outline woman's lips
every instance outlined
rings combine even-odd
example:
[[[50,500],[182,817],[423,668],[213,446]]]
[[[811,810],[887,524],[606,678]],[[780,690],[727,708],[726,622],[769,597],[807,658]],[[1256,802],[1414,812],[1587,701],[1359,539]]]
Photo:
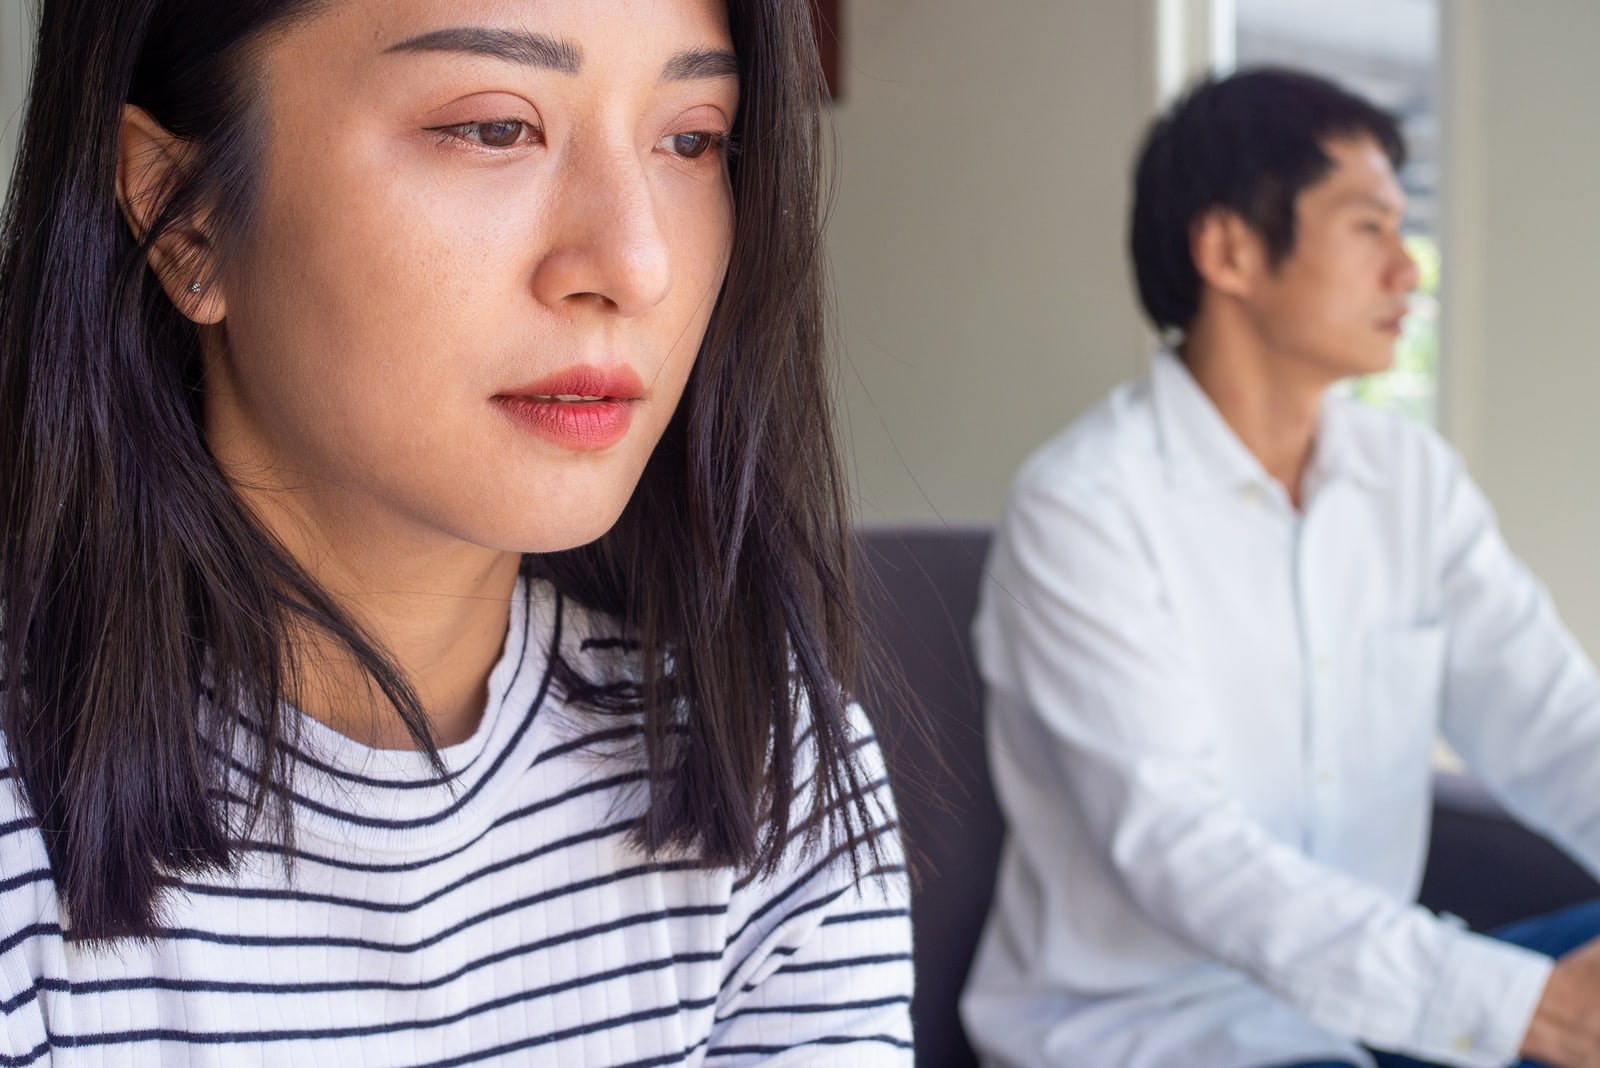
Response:
[[[521,396],[497,396],[495,400],[516,422],[556,445],[576,451],[593,451],[608,448],[621,441],[631,424],[632,414],[631,402],[607,399],[603,400],[570,401]]]
[[[517,423],[557,446],[577,451],[597,451],[620,443],[631,423],[635,403],[643,397],[643,386],[629,367],[605,368],[585,366],[566,369],[536,382],[494,395],[493,401]]]

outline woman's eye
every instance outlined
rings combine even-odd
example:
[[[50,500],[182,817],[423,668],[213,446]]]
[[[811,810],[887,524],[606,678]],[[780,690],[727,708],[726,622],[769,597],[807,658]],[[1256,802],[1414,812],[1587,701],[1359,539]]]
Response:
[[[511,148],[529,139],[529,135],[534,132],[530,124],[522,120],[505,120],[467,123],[438,128],[440,132],[451,135],[488,148],[499,149]]]
[[[689,159],[699,158],[716,146],[721,139],[720,135],[703,131],[674,134],[664,140],[670,152]]]

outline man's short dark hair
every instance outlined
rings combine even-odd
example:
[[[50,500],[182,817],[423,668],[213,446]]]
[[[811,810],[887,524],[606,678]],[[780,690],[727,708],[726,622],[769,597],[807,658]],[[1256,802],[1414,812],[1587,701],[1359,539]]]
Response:
[[[1340,137],[1369,137],[1376,141],[1398,172],[1405,159],[1405,146],[1396,117],[1324,79],[1288,69],[1260,68],[1219,79],[1207,78],[1192,89],[1149,127],[1136,167],[1130,243],[1140,299],[1148,316],[1162,332],[1187,330],[1198,311],[1201,284],[1192,256],[1191,237],[1195,223],[1216,208],[1234,212],[1264,241],[1272,265],[1280,264],[1294,246],[1295,201],[1300,192],[1322,179],[1333,165],[1323,145]]]

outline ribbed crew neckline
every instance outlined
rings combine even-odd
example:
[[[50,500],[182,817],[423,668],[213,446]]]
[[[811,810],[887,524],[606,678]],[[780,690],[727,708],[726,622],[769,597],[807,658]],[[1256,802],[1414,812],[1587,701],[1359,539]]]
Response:
[[[293,786],[297,835],[363,854],[437,850],[482,831],[504,791],[511,788],[536,754],[535,719],[548,694],[554,653],[561,639],[562,598],[548,583],[519,578],[511,600],[507,631],[500,657],[489,675],[484,713],[472,736],[439,752],[453,779],[442,781],[422,751],[379,749],[358,742],[295,709],[285,709],[300,722]]]

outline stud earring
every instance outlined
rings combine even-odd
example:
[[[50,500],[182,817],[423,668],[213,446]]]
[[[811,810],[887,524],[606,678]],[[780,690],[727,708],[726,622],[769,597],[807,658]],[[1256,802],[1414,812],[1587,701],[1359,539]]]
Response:
[[[204,288],[200,281],[196,280],[190,282],[187,288],[189,293],[194,295],[198,295],[202,293]]]

